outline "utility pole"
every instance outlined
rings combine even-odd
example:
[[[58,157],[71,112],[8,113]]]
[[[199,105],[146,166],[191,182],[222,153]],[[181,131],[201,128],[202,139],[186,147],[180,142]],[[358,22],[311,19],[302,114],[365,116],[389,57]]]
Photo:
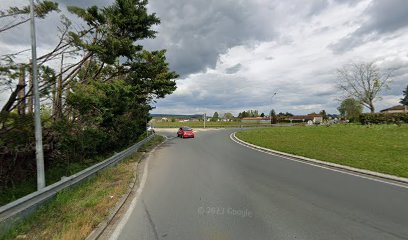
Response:
[[[38,83],[37,74],[38,76],[37,64],[36,41],[35,25],[34,6],[33,0],[30,0],[31,33],[32,65],[33,88],[34,100],[34,113],[35,129],[36,151],[36,156],[37,178],[37,191],[45,187],[45,181],[44,160],[42,137],[41,117],[40,112],[40,100]]]
[[[204,120],[203,118],[204,122],[204,128],[206,128],[206,113],[204,113]]]

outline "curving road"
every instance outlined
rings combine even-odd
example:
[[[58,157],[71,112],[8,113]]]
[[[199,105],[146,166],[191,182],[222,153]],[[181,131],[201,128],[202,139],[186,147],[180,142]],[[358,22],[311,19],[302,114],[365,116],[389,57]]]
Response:
[[[347,239],[408,239],[408,188],[401,187],[292,161],[250,149],[233,142],[229,137],[233,130],[210,130],[198,132],[196,139],[185,139],[173,138],[156,150],[148,160],[148,173],[146,183],[135,205],[129,209],[129,218],[123,220],[113,238],[124,239],[192,239],[196,240],[205,239]],[[176,132],[161,132],[173,137]]]

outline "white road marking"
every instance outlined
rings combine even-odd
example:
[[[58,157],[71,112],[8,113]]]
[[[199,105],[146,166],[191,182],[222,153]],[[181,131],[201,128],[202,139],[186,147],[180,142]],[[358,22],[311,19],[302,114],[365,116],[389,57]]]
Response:
[[[283,156],[282,155],[252,147],[238,141],[233,138],[234,133],[230,133],[230,139],[236,143],[237,143],[248,148],[261,152],[271,155],[276,156],[287,159],[293,161],[313,166],[325,169],[344,174],[346,174],[366,179],[374,181],[391,185],[408,189],[408,186],[406,185],[388,181],[382,180],[374,177],[368,176],[363,173],[359,174],[353,173],[349,171],[346,170],[336,169],[334,167],[330,167],[322,166],[322,165],[310,162],[307,162],[307,160],[299,160],[294,158]]]

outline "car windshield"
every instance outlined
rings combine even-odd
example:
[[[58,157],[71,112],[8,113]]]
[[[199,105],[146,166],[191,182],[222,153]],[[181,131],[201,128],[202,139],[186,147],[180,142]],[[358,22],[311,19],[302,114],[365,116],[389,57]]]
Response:
[[[186,131],[192,131],[192,128],[187,127],[183,127],[183,130]]]

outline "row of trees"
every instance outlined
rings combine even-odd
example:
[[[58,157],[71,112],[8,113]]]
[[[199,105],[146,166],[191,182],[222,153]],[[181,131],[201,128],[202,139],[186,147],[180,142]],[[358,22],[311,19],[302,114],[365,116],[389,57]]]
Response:
[[[363,111],[364,104],[360,101],[356,99],[352,98],[347,98],[342,101],[340,106],[338,107],[338,111],[339,111],[341,115],[353,122],[358,122],[359,118]],[[408,107],[408,86],[407,84],[406,90],[403,91],[403,98],[400,99],[400,103],[403,105]]]
[[[73,27],[68,17],[61,16],[58,39],[55,47],[45,54],[38,57],[40,90],[41,96],[46,168],[57,166],[63,169],[69,169],[70,164],[120,149],[136,141],[143,133],[149,117],[150,103],[158,98],[162,98],[176,90],[175,79],[179,76],[169,69],[164,50],[148,51],[138,44],[141,40],[155,37],[156,32],[151,28],[161,22],[155,14],[148,14],[146,6],[147,0],[116,0],[113,4],[104,8],[93,6],[86,9],[74,6],[68,7],[68,11],[85,23],[80,27]],[[32,74],[30,62],[16,62],[17,56],[22,53],[11,53],[2,57],[0,64],[0,85],[3,89],[13,89],[1,111],[0,126],[0,146],[2,150],[0,157],[0,188],[9,187],[35,173],[35,161],[32,106]],[[14,7],[0,12],[0,17],[4,23],[10,21],[0,29],[0,34],[28,21],[29,6],[20,8]],[[43,18],[51,12],[59,12],[58,4],[50,1],[38,1],[35,8],[36,17]],[[49,66],[58,60],[60,68],[54,69]]]
[[[249,110],[247,111],[239,112],[238,116],[236,117],[231,113],[228,112],[222,115],[221,117],[220,114],[218,112],[214,112],[214,113],[211,119],[214,121],[217,121],[217,119],[221,119],[232,120],[244,118],[249,117],[266,117],[270,115],[264,115],[266,114],[262,112],[260,115],[258,110]],[[277,118],[278,117],[283,119],[291,116],[295,116],[291,113],[287,112],[285,113],[281,112],[277,114]]]
[[[340,69],[338,69],[338,88],[342,90],[345,94],[344,99],[338,109],[341,115],[352,121],[358,121],[364,107],[368,108],[371,113],[375,113],[374,101],[381,99],[380,93],[389,88],[390,81],[392,70],[382,71],[372,62],[370,63],[352,63],[344,66]],[[403,106],[408,106],[408,86],[403,92],[403,98],[399,101]]]
[[[244,111],[239,113],[238,116],[238,118],[255,117],[263,117],[266,115],[263,113],[259,114],[258,110],[247,110],[249,111]]]
[[[266,117],[265,113],[261,113],[260,115],[258,110],[249,110],[247,111],[239,112],[238,116],[236,117],[231,113],[228,112],[224,114],[223,115],[221,118],[220,114],[218,112],[214,112],[212,119],[215,121],[218,119],[222,119],[233,120],[236,118],[241,119],[241,118],[252,117]],[[288,112],[285,113],[281,112],[277,115],[280,117],[285,117],[292,116],[294,115]]]
[[[363,111],[364,104],[360,101],[356,99],[352,98],[347,98],[342,101],[340,106],[338,107],[338,111],[339,111],[341,115],[350,120],[350,121],[357,122],[359,121],[359,118]],[[408,86],[407,84],[406,90],[403,91],[403,98],[400,99],[400,103],[403,105],[408,107]]]

